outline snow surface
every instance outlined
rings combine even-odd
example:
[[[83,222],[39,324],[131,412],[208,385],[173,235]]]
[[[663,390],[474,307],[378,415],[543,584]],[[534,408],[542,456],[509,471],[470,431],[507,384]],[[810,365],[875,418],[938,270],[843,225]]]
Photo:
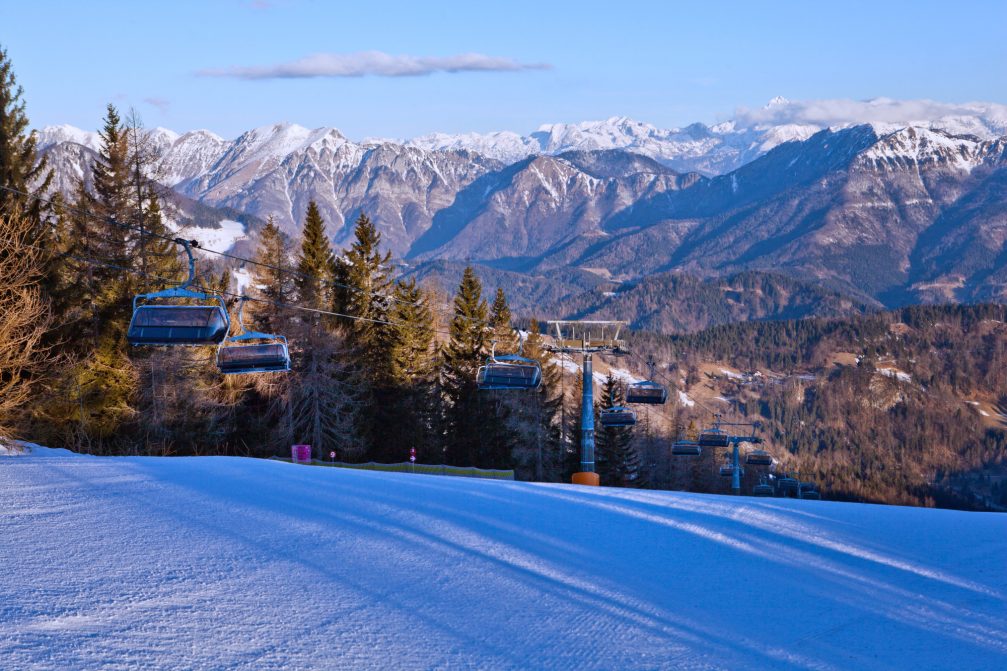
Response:
[[[0,669],[388,669],[476,668],[497,669],[1007,669],[1007,515],[827,502],[744,498],[508,482],[320,468],[241,458],[38,458],[34,453],[0,462],[0,623]]]
[[[681,390],[678,391],[679,398],[679,402],[684,406],[688,407],[692,407],[695,405],[695,401],[685,392]]]
[[[199,254],[208,255],[212,252],[226,252],[231,249],[236,242],[247,237],[244,224],[234,220],[223,220],[218,223],[218,228],[212,228],[192,226],[185,226],[178,229],[176,223],[172,221],[166,222],[169,228],[176,231],[177,235],[190,239],[196,239],[199,243],[199,248],[193,251]]]

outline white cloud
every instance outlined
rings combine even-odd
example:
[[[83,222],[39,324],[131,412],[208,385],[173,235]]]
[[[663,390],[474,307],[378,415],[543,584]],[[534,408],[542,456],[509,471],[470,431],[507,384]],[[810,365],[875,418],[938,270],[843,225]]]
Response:
[[[834,127],[865,123],[888,125],[927,125],[937,120],[960,117],[970,117],[981,116],[1007,120],[1007,106],[994,103],[946,103],[929,100],[896,100],[888,98],[879,98],[863,101],[844,99],[793,101],[777,98],[761,109],[739,108],[734,117],[741,126],[761,126],[791,124],[810,125],[821,127]]]
[[[170,101],[166,99],[157,97],[148,97],[143,99],[143,102],[157,108],[162,113],[166,113],[170,107]]]
[[[496,57],[475,53],[469,53],[443,57],[425,56],[393,55],[378,51],[366,51],[345,54],[327,53],[314,54],[292,62],[262,66],[235,66],[219,69],[205,69],[196,73],[202,76],[227,77],[247,79],[338,77],[384,76],[388,77],[421,76],[442,72],[450,73],[476,71],[519,71],[551,68],[548,64],[524,64],[509,58]]]

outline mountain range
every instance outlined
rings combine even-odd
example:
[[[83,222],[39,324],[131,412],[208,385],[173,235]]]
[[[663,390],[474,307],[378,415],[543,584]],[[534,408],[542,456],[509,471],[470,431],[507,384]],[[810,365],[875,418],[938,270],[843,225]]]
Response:
[[[548,125],[525,137],[514,133],[430,135],[405,141],[351,141],[334,128],[307,129],[290,124],[261,127],[228,141],[205,130],[179,134],[160,128],[149,133],[160,154],[152,176],[190,201],[260,218],[273,216],[286,232],[295,234],[310,199],[317,201],[337,247],[349,243],[355,216],[364,211],[375,220],[393,256],[415,272],[429,274],[445,264],[477,263],[491,269],[510,288],[527,278],[546,283],[537,303],[558,305],[585,291],[607,305],[652,277],[683,272],[708,281],[750,271],[780,275],[838,296],[846,307],[954,300],[1003,300],[1007,285],[1007,169],[1007,107],[991,104],[955,106],[886,101],[863,103],[846,117],[822,112],[827,106],[776,99],[764,108],[721,123],[666,130],[621,117],[590,123]],[[66,191],[86,172],[98,146],[96,134],[62,125],[41,130],[40,146],[57,172],[57,188]],[[578,298],[579,312],[598,313]]]

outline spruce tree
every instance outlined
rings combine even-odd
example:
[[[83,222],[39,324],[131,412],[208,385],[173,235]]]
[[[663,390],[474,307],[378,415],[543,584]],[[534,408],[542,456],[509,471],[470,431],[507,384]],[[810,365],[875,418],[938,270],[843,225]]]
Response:
[[[538,320],[532,319],[523,347],[523,356],[538,362],[542,370],[542,382],[539,388],[513,397],[511,424],[513,430],[523,437],[515,454],[515,463],[524,470],[523,478],[543,481],[563,481],[566,475],[566,456],[562,441],[563,429],[561,425],[562,417],[564,382],[561,370],[553,361],[552,353],[545,349]]]
[[[34,133],[29,132],[29,122],[23,97],[23,88],[17,83],[12,64],[5,49],[0,48],[0,187],[6,187],[0,190],[0,214],[27,216],[37,229],[41,221],[42,202],[22,194],[33,192],[43,193],[47,191],[53,175],[48,169],[45,158],[38,159],[36,148],[37,139]],[[9,189],[22,193],[15,193],[5,189]]]
[[[597,470],[604,486],[626,486],[639,471],[639,459],[635,454],[635,449],[632,445],[633,433],[632,427],[603,427],[596,417],[596,458]],[[610,372],[602,388],[599,409],[624,405],[624,401],[622,385]]]
[[[294,283],[292,273],[290,245],[271,215],[261,233],[255,255],[256,265],[251,266],[252,283],[247,293],[254,297],[260,298],[262,302],[246,305],[246,313],[252,318],[257,329],[270,333],[281,332],[289,319],[286,309],[281,305],[290,302],[294,292]]]
[[[435,367],[435,356],[433,316],[426,293],[411,278],[396,283],[388,317],[395,324],[389,327],[390,340],[388,346],[390,379],[375,394],[375,435],[372,458],[378,461],[394,462],[404,460],[410,448],[415,448],[420,462],[440,461],[444,455],[435,452],[436,439],[433,433],[436,390],[434,383]]]
[[[356,221],[354,243],[336,263],[336,275],[340,284],[334,291],[336,311],[359,317],[348,325],[348,342],[356,350],[364,368],[367,380],[373,384],[387,384],[389,377],[389,355],[387,350],[390,336],[390,327],[380,322],[387,321],[391,288],[390,252],[382,253],[380,249],[381,237],[374,224],[365,214],[361,213]]]
[[[302,235],[301,250],[298,259],[296,283],[299,301],[303,305],[318,309],[326,309],[330,307],[331,285],[334,263],[334,256],[330,242],[325,232],[325,223],[321,216],[316,203],[312,200],[308,204]]]
[[[492,332],[491,339],[496,342],[497,352],[511,354],[516,352],[518,348],[518,338],[511,324],[511,313],[506,296],[502,288],[498,288],[491,308],[489,322]]]
[[[489,427],[478,397],[479,392],[476,382],[477,371],[485,356],[487,342],[485,324],[487,317],[487,304],[482,298],[482,286],[473,269],[466,267],[454,301],[454,316],[450,325],[450,339],[444,351],[441,378],[445,400],[445,457],[448,463],[463,465],[477,465]]]
[[[297,322],[290,325],[292,340],[291,354],[294,379],[290,390],[288,422],[295,440],[311,444],[319,454],[334,450],[344,459],[357,460],[362,454],[364,447],[355,437],[357,394],[352,382],[354,375],[337,356],[344,344],[332,326],[332,322],[317,314],[302,311]],[[332,248],[324,230],[324,223],[316,205],[312,200],[306,214],[298,260],[296,284],[299,304],[324,311],[331,307],[331,280],[334,264]]]

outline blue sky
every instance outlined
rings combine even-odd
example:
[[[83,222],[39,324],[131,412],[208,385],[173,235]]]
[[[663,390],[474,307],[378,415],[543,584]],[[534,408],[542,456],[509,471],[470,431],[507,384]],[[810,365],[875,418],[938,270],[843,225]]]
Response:
[[[286,120],[308,126],[335,126],[351,137],[410,137],[424,133],[505,130],[530,132],[542,123],[589,120],[624,115],[665,127],[730,119],[736,108],[761,106],[778,94],[792,99],[892,97],[961,102],[974,101],[1007,102],[1007,42],[999,35],[1007,20],[1007,2],[696,2],[422,2],[270,0],[206,0],[202,2],[72,2],[1,0],[0,42],[13,62],[34,127],[63,123],[96,130],[107,102],[138,110],[147,126],[163,126],[181,131],[204,127],[229,138],[253,127]],[[434,72],[418,76],[401,76],[402,70]]]

